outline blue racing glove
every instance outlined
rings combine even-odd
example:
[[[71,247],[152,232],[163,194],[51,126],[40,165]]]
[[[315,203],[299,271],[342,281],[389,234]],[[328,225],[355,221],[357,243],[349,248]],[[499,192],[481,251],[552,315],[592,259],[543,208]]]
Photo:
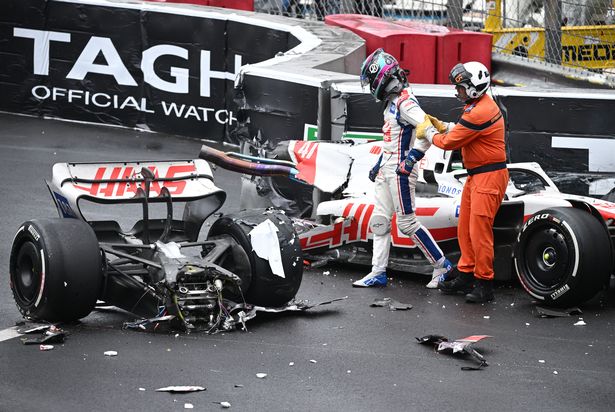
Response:
[[[412,149],[408,154],[405,160],[402,161],[398,166],[396,172],[399,175],[409,175],[412,171],[414,165],[424,157],[424,153],[423,153],[416,149]]]
[[[369,174],[368,176],[370,181],[375,182],[375,180],[378,174],[379,170],[381,166],[381,162],[383,157],[383,154],[381,154],[376,164],[370,169]]]

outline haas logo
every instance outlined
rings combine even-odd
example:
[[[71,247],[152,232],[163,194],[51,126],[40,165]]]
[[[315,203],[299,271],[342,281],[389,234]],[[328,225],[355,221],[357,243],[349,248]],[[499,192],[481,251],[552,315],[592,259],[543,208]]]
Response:
[[[98,168],[93,181],[108,180],[105,182],[95,182],[88,185],[82,185],[74,184],[75,188],[88,193],[93,196],[106,198],[123,197],[134,195],[137,193],[137,189],[141,186],[141,182],[123,182],[117,180],[129,180],[135,178],[137,171],[132,166],[120,167],[108,167],[104,166]],[[162,177],[165,179],[171,179],[192,174],[197,170],[194,165],[175,165],[167,167],[166,171],[153,166],[148,167],[153,173],[156,179]],[[186,188],[187,180],[180,180],[152,181],[150,189],[151,196],[159,196],[163,187],[167,188],[171,195],[181,195]]]

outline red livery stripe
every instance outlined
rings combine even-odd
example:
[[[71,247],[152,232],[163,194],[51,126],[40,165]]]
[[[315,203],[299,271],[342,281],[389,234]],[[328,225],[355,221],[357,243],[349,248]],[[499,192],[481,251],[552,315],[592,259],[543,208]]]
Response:
[[[373,214],[374,205],[369,205],[366,211],[361,224],[361,230],[360,239],[365,240],[367,239],[369,227],[369,222],[371,218],[372,212]]]
[[[427,207],[423,208],[417,208],[415,212],[417,216],[434,216],[435,214],[439,209],[438,207]]]

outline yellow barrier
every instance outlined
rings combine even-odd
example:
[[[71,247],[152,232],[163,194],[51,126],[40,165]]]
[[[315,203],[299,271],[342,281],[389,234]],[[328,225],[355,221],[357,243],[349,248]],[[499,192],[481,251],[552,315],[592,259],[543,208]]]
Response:
[[[565,26],[561,28],[562,32],[561,42],[562,46],[562,65],[571,66],[580,66],[593,69],[603,69],[615,67],[615,25],[603,25],[601,26]],[[484,30],[493,34],[493,47],[495,52],[541,59],[545,58],[545,30],[541,28],[507,28],[501,29]]]

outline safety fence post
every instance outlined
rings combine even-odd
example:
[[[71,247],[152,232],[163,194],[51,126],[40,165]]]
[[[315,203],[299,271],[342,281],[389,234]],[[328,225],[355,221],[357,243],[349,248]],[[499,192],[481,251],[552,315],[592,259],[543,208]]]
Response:
[[[562,61],[561,45],[562,37],[562,32],[561,28],[562,24],[562,7],[561,0],[544,0],[545,22],[545,59],[547,62],[560,65]]]

